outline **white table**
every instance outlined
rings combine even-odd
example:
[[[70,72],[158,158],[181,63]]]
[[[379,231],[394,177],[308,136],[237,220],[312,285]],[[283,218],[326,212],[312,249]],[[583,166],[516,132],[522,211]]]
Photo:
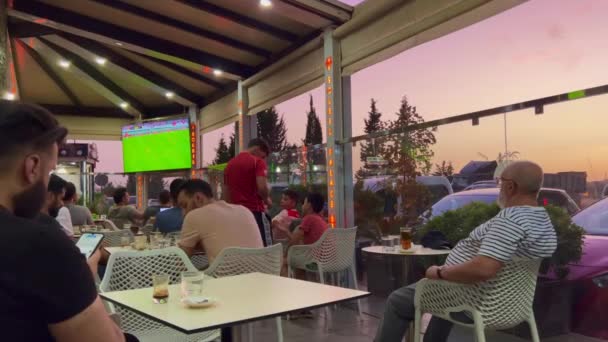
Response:
[[[105,250],[110,254],[111,254],[122,251],[137,251],[137,250],[131,247],[104,247]]]
[[[248,322],[276,317],[297,310],[318,308],[332,304],[363,298],[371,294],[366,292],[288,278],[258,273],[252,273],[237,276],[206,280],[204,286],[203,294],[218,300],[217,304],[209,308],[197,309],[185,308],[180,302],[180,285],[173,285],[169,287],[170,296],[167,304],[154,304],[152,298],[152,288],[100,293],[101,297],[117,305],[123,306],[151,319],[171,327],[186,334],[190,334],[237,325]]]

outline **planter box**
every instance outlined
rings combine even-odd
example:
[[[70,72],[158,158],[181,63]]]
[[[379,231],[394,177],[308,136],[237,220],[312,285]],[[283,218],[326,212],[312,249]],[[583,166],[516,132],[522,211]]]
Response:
[[[543,338],[571,333],[571,320],[573,301],[572,293],[573,287],[571,283],[567,282],[562,282],[540,278],[538,279],[534,301],[534,312],[540,337]],[[530,330],[527,323],[523,323],[518,326],[506,331],[517,336],[530,339]]]

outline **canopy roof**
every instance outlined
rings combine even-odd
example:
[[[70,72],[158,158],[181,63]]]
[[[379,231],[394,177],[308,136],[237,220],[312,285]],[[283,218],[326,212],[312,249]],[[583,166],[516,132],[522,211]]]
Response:
[[[274,0],[271,8],[263,8],[258,1],[232,0],[166,0],[160,1],[130,0],[9,0],[9,32],[14,75],[20,99],[43,105],[56,114],[118,118],[145,118],[184,113],[186,107],[194,105],[202,107],[234,91],[238,80],[246,79],[318,36],[324,28],[339,25],[349,20],[353,9],[335,0]]]

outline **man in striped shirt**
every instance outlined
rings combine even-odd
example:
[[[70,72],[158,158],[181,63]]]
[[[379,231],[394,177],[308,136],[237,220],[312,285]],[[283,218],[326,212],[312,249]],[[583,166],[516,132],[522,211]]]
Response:
[[[526,161],[519,161],[511,164],[504,170],[500,178],[500,187],[499,204],[502,209],[498,215],[475,229],[467,238],[460,241],[450,253],[444,265],[431,267],[425,272],[428,279],[441,279],[455,283],[472,284],[493,279],[503,266],[514,258],[522,258],[538,259],[550,257],[557,246],[555,230],[545,209],[537,206],[537,196],[543,182],[543,171],[539,165]],[[383,319],[379,326],[375,342],[401,342],[410,322],[414,320],[414,299],[416,283],[394,291],[388,298]],[[442,342],[447,340],[453,323],[433,317],[426,331],[424,342]]]

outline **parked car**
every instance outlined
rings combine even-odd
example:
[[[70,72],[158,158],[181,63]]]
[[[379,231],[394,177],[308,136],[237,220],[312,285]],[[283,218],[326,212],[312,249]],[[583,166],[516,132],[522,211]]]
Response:
[[[608,205],[608,197],[583,210],[572,218],[575,223],[584,228],[586,232],[582,259],[576,264],[570,265],[570,272],[567,279],[574,282],[574,304],[572,326],[573,331],[585,335],[608,340],[608,252]]]
[[[602,193],[602,198],[607,198],[608,196],[608,184],[604,186]]]
[[[445,197],[431,207],[431,218],[438,216],[450,210],[455,210],[473,202],[496,203],[500,190],[498,187],[490,188],[470,190],[452,194]],[[574,215],[581,210],[565,191],[560,189],[541,188],[538,198],[538,205],[545,206],[551,204],[565,209],[570,215]]]
[[[466,187],[464,190],[484,189],[485,188],[494,188],[498,187],[498,183],[494,180],[490,180],[488,181],[479,181],[472,184]]]
[[[451,183],[445,176],[417,176],[416,179],[417,183],[424,185],[429,189],[432,199],[432,204],[438,201],[442,198],[450,194],[454,193]],[[366,190],[370,190],[374,192],[379,192],[383,190],[387,187],[392,186],[394,180],[392,176],[378,176],[376,177],[370,177],[363,180],[363,188]]]

